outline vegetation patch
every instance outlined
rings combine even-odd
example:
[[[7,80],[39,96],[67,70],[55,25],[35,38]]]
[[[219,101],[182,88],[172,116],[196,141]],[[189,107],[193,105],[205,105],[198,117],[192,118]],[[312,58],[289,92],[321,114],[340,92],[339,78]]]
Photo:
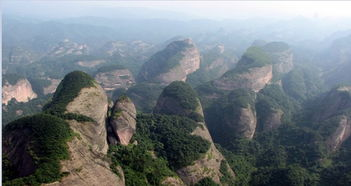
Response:
[[[109,155],[111,156],[112,162],[111,168],[116,174],[120,174],[116,167],[121,166],[123,170],[127,186],[138,185],[160,185],[164,178],[170,176],[176,176],[176,174],[168,168],[168,164],[166,160],[162,158],[154,157],[149,150],[149,148],[146,143],[142,143],[137,145],[122,146],[120,145],[110,146],[109,151]]]
[[[193,186],[219,186],[219,184],[218,184],[211,179],[212,178],[207,177],[202,179]]]
[[[60,160],[68,159],[69,157],[67,142],[72,138],[73,134],[67,122],[58,117],[46,114],[38,114],[36,115],[22,118],[12,122],[5,127],[4,134],[8,134],[13,131],[22,131],[27,130],[31,132],[27,136],[31,141],[28,143],[32,146],[27,153],[31,155],[34,161],[36,168],[34,173],[25,177],[18,177],[17,172],[12,163],[8,161],[4,169],[5,172],[10,173],[3,177],[3,185],[39,185],[42,183],[50,183],[59,180],[62,176],[60,172]]]
[[[199,125],[194,121],[184,117],[175,116],[159,115],[150,115],[140,114],[137,118],[137,133],[135,137],[136,141],[149,141],[144,139],[150,139],[158,156],[165,158],[168,162],[170,167],[174,170],[190,165],[194,161],[198,159],[207,152],[210,146],[210,143],[198,136],[191,135],[191,132]]]
[[[57,88],[56,92],[53,96],[52,101],[44,107],[44,110],[49,113],[55,115],[62,115],[66,110],[67,105],[71,102],[78,96],[81,89],[95,86],[94,83],[95,82],[93,78],[87,74],[83,72],[79,71],[75,71],[66,75]]]
[[[194,110],[200,105],[198,105],[197,96],[196,92],[192,89],[190,85],[181,81],[174,81],[168,86],[164,89],[161,95],[163,97],[170,97],[178,101],[179,101],[180,105],[185,109]]]
[[[252,68],[261,67],[266,65],[271,64],[271,59],[270,57],[262,48],[258,47],[251,47],[247,49],[247,50],[241,58],[238,63],[234,69],[227,72],[223,75],[224,77],[233,78],[238,74],[245,72]]]
[[[114,65],[109,65],[100,67],[97,71],[96,74],[101,73],[110,72],[115,70],[126,69],[123,65],[119,64],[112,64]]]

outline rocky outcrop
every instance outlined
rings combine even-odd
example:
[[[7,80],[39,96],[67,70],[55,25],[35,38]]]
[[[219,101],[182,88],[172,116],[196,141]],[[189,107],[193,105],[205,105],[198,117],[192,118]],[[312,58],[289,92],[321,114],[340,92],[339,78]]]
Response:
[[[236,56],[234,51],[226,49],[223,45],[216,45],[216,46],[208,50],[203,51],[201,57],[201,62],[200,69],[199,69],[187,77],[187,82],[193,86],[194,87],[195,87],[204,83],[210,81],[220,78],[225,72],[234,68],[238,60]]]
[[[185,186],[185,185],[181,179],[177,177],[168,177],[164,179],[161,183],[161,185],[174,186]]]
[[[110,120],[109,125],[110,125],[114,135],[115,136],[119,139],[117,139],[121,145],[128,145],[136,129],[136,109],[133,103],[129,98],[125,96],[121,96],[115,103],[115,104],[112,111]],[[112,144],[114,144],[116,140],[110,139],[110,137],[109,137],[111,145]]]
[[[292,51],[289,46],[285,43],[281,42],[271,42],[261,47],[270,56],[271,63],[273,64],[273,68],[274,76],[281,76],[279,75],[285,74],[289,72],[293,69],[293,55]]]
[[[65,39],[65,40],[59,43],[54,47],[51,50],[48,54],[48,55],[57,57],[61,57],[67,55],[84,55],[88,54],[89,50],[87,45],[85,44],[79,44],[71,41],[67,39]]]
[[[269,131],[277,128],[281,125],[282,121],[282,117],[284,113],[281,109],[277,109],[273,110],[268,114],[263,122],[262,130],[265,131]]]
[[[349,111],[351,107],[351,86],[341,86],[336,88],[335,88],[315,100],[315,102],[314,113],[311,117],[313,122],[318,126],[321,133],[327,134],[325,142],[327,146],[327,150],[330,152],[337,151],[343,143],[345,141],[350,137],[351,133],[351,126],[350,113]]]
[[[61,172],[70,173],[58,182],[49,185],[103,185],[107,186],[112,185],[124,185],[124,181],[123,176],[117,176],[110,168],[110,163],[107,157],[106,157],[108,149],[107,138],[107,133],[105,123],[107,117],[108,105],[108,99],[103,89],[95,82],[93,82],[93,86],[82,88],[79,93],[72,101],[67,104],[65,113],[71,113],[83,115],[89,117],[95,121],[91,121],[79,122],[75,120],[68,120],[69,126],[77,136],[71,141],[68,144],[70,159],[61,162],[62,167]]]
[[[45,95],[50,94],[55,92],[57,87],[59,84],[61,80],[59,79],[52,79],[48,78],[49,81],[51,82],[49,86],[43,88],[44,93]]]
[[[342,144],[345,141],[350,137],[351,133],[351,122],[350,118],[344,115],[343,115],[339,117],[338,126],[331,136],[330,135],[326,141],[327,146],[329,151],[334,151],[338,149]]]
[[[106,155],[108,147],[106,140],[107,136],[105,135],[107,134],[105,126],[105,120],[107,116],[107,112],[108,104],[107,97],[103,89],[99,85],[95,84],[95,87],[83,88],[75,99],[67,105],[66,110],[67,113],[74,113],[83,115],[91,118],[97,122],[92,123],[88,125],[81,124],[76,126],[76,130],[80,131],[81,135],[87,136],[88,142],[92,145],[92,150],[100,152]]]
[[[220,79],[214,81],[213,84],[215,87],[221,90],[225,90],[228,91],[238,89],[245,89],[252,90],[256,92],[257,92],[264,88],[271,80],[273,76],[272,69],[272,65],[265,65],[267,66],[251,68],[247,71],[246,72],[238,73],[233,77],[229,75],[224,74]]]
[[[193,162],[193,164],[182,168],[176,171],[177,173],[184,182],[188,185],[192,185],[204,178],[209,177],[216,183],[221,184],[221,177],[223,176],[220,170],[221,162],[226,160],[221,153],[217,149],[214,144],[211,136],[209,132],[205,123],[203,122],[198,122],[199,126],[195,128],[191,135],[199,136],[206,140],[210,142],[210,147],[203,157]],[[195,112],[204,117],[200,102],[198,101],[199,105]],[[234,179],[235,174],[226,162],[225,165],[229,171],[229,173]]]
[[[95,79],[102,87],[105,91],[112,91],[116,89],[121,88],[127,89],[135,84],[135,81],[133,76],[131,72],[127,69],[111,69],[111,71],[101,72],[100,72],[95,75]]]
[[[22,102],[27,102],[32,99],[37,98],[37,94],[32,90],[32,87],[30,83],[27,79],[20,79],[13,85],[12,86],[9,82],[5,81],[5,85],[4,83],[2,90],[3,92],[3,96],[2,103],[6,105],[8,104],[8,102],[13,98],[17,100],[15,101]]]
[[[166,85],[174,81],[184,81],[187,79],[187,75],[195,71],[200,68],[200,55],[198,50],[194,44],[191,39],[187,39],[180,41],[175,41],[171,43],[163,50],[153,55],[143,66],[138,76],[138,80],[144,82],[152,82],[161,84]]]
[[[219,79],[214,81],[213,84],[215,87],[221,90],[233,90],[241,88],[251,90],[257,92],[264,88],[267,84],[280,79],[280,76],[292,70],[293,66],[293,55],[291,50],[287,44],[280,42],[272,42],[261,46],[257,46],[251,47],[247,50],[238,63],[235,69],[231,70],[226,73]]]
[[[313,119],[316,121],[322,121],[339,114],[346,109],[351,108],[351,87],[349,86],[343,86],[332,90],[327,93],[319,102],[320,105],[316,113],[314,114]]]
[[[185,184],[192,185],[196,183],[202,179],[206,177],[210,177],[214,181],[219,184],[221,184],[220,178],[222,177],[222,173],[220,171],[221,162],[225,159],[222,154],[218,151],[213,142],[211,136],[203,119],[204,116],[201,104],[195,93],[190,86],[185,83],[181,82],[172,82],[169,86],[165,88],[158,101],[157,105],[154,110],[154,113],[177,115],[188,117],[194,119],[194,115],[198,116],[195,120],[200,125],[195,128],[191,134],[198,136],[210,142],[210,147],[203,157],[195,161],[190,165],[182,168],[176,171]],[[233,171],[230,169],[228,164],[226,162],[225,166],[227,166],[230,171],[231,176],[235,177]],[[186,100],[188,102],[183,102]]]

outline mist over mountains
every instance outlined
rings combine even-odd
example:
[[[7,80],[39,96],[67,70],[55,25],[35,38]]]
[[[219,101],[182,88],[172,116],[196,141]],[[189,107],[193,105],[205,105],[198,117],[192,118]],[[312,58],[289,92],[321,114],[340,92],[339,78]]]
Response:
[[[275,12],[259,17],[232,16],[228,19],[205,16],[193,7],[194,12],[176,9],[153,9],[149,7],[109,7],[107,2],[95,7],[95,2],[87,3],[83,9],[77,1],[52,9],[57,4],[43,3],[29,11],[25,5],[32,7],[36,3],[18,3],[6,3],[2,23],[2,115],[3,185],[212,185],[295,185],[351,185],[351,178],[351,20],[343,17],[273,16]]]

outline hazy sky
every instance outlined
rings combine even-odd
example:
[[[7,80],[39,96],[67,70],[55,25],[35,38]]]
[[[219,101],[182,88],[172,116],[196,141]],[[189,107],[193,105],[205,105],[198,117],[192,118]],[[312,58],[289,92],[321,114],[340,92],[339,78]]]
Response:
[[[101,12],[102,9],[112,9],[116,7],[132,7],[145,8],[170,12],[178,12],[187,15],[191,18],[231,19],[239,18],[262,17],[293,17],[297,16],[316,17],[322,18],[329,17],[351,17],[351,1],[26,1],[2,0],[2,8],[5,13],[40,16],[47,15],[54,17],[72,17],[92,15],[99,15],[98,10]],[[159,18],[163,17],[158,14]]]

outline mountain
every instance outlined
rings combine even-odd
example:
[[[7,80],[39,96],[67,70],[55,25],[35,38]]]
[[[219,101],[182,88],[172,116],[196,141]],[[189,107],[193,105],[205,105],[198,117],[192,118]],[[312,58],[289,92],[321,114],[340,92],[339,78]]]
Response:
[[[111,131],[110,135],[108,137],[110,145],[111,144],[117,144],[117,140],[120,144],[124,145],[128,145],[131,139],[135,132],[136,128],[136,109],[133,103],[128,97],[124,96],[120,96],[113,106],[108,127]]]
[[[154,113],[172,115],[177,115],[187,117],[197,121],[198,125],[191,133],[193,135],[198,136],[207,141],[211,143],[210,147],[203,157],[195,161],[189,166],[183,167],[177,170],[177,172],[184,182],[188,185],[194,184],[207,177],[212,179],[216,183],[221,184],[223,175],[222,169],[229,171],[226,176],[234,178],[234,174],[230,168],[222,154],[217,150],[213,142],[210,134],[203,119],[204,117],[201,104],[194,91],[190,86],[183,82],[179,81],[175,81],[165,88],[160,97],[154,110]]]
[[[138,81],[143,82],[152,82],[167,85],[172,82],[178,80],[184,81],[187,79],[187,75],[197,70],[200,66],[200,56],[199,52],[191,39],[187,39],[179,41],[175,41],[171,43],[163,50],[158,52],[152,56],[150,58],[147,62],[145,62],[138,76]]]
[[[280,105],[286,98],[285,94],[280,87],[274,90],[271,96],[264,96],[264,91],[273,87],[269,84],[276,84],[280,86],[282,77],[292,70],[293,66],[293,55],[291,50],[287,44],[280,42],[272,42],[268,43],[262,42],[254,42],[252,47],[248,48],[239,61],[234,69],[229,70],[219,78],[199,86],[197,89],[205,106],[205,115],[210,129],[220,141],[230,138],[237,137],[242,138],[252,139],[256,131],[262,127],[262,130],[270,130],[277,127],[281,124],[281,120],[284,113],[283,111],[289,111],[291,105],[284,103],[285,105],[289,105],[289,109],[282,109]],[[273,107],[272,102],[278,104]]]
[[[3,76],[3,85],[2,90],[3,88],[2,103],[6,105],[7,105],[10,100],[14,99],[18,102],[28,102],[28,101],[37,97],[37,94],[33,91],[31,83],[25,78],[18,76],[14,74],[7,74]]]
[[[195,87],[206,82],[216,79],[220,77],[226,72],[234,68],[237,62],[237,58],[234,51],[226,48],[225,47],[224,45],[216,45],[216,46],[210,49],[203,51],[201,57],[201,61],[200,68],[196,71],[188,76],[187,81],[190,84],[194,87]]]
[[[320,55],[322,59],[319,59],[324,62],[320,64],[323,67],[324,73],[323,75],[327,85],[330,87],[337,85],[350,85],[350,76],[348,72],[351,68],[351,47],[350,43],[351,39],[351,35],[344,37],[334,40],[332,44],[325,50],[324,50],[322,55]]]
[[[350,112],[351,106],[351,87],[347,86],[340,86],[331,90],[315,99],[312,106],[305,108],[311,110],[306,113],[310,114],[309,119],[313,125],[311,125],[323,134],[328,151],[335,151],[340,148],[345,141],[350,138],[351,132]]]
[[[21,183],[47,183],[55,181],[52,185],[80,185],[88,182],[92,184],[107,185],[115,184],[124,185],[123,180],[110,170],[109,162],[105,158],[108,149],[105,122],[107,115],[107,97],[102,88],[88,75],[82,72],[76,71],[66,75],[58,87],[50,103],[44,109],[44,113],[29,117],[17,120],[7,125],[5,129],[6,133],[3,140],[7,142],[4,148],[4,156],[8,157],[9,167],[14,167],[8,171],[15,170],[6,184]],[[32,149],[25,155],[27,159],[23,159],[21,154],[27,149]],[[30,167],[22,170],[25,172],[17,172],[17,170],[22,171],[21,162]],[[23,135],[17,139],[16,135]],[[43,175],[43,171],[50,173]],[[18,146],[14,144],[24,144]]]
[[[52,56],[59,57],[66,55],[84,55],[88,54],[89,50],[87,45],[85,44],[79,44],[71,41],[67,39],[66,39],[61,42],[60,42],[55,46],[52,48],[48,55]]]

